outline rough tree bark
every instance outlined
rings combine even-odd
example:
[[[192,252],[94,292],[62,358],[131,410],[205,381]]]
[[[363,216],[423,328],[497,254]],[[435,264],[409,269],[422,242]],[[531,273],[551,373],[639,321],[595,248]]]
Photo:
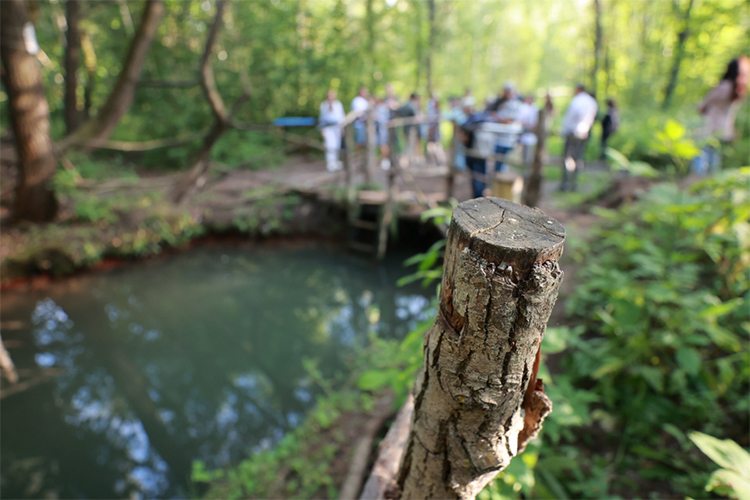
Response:
[[[541,343],[563,274],[557,262],[562,253],[565,234],[562,225],[537,210],[497,198],[480,198],[462,203],[454,211],[447,244],[438,316],[425,341],[423,366],[414,388],[414,412],[409,436],[396,481],[402,499],[450,498],[471,499],[495,477],[540,429],[542,420],[551,410],[551,403],[536,378]]]
[[[684,57],[685,47],[685,43],[689,35],[689,28],[691,12],[693,6],[694,0],[689,0],[686,8],[683,14],[683,25],[682,29],[678,35],[677,44],[673,52],[674,56],[669,79],[664,92],[664,96],[662,104],[663,110],[668,108],[675,88],[677,84],[679,72],[682,60]]]
[[[13,219],[40,222],[52,220],[56,214],[58,206],[50,182],[56,170],[56,164],[50,132],[49,109],[41,79],[41,70],[30,44],[25,44],[24,31],[28,42],[36,43],[33,33],[33,26],[29,21],[25,2],[21,0],[5,0],[0,3],[0,55],[4,67],[3,80],[9,99],[10,116],[18,157],[19,173]]]
[[[83,124],[69,140],[75,142],[84,141],[89,139],[106,140],[114,131],[119,121],[131,106],[146,56],[165,11],[163,0],[148,0],[144,9],[140,23],[131,43],[123,68],[105,104],[100,108],[95,117]],[[64,141],[64,145],[70,144],[68,141]]]
[[[79,29],[80,9],[80,4],[79,0],[67,0],[66,5],[66,21],[67,27],[65,56],[64,60],[65,72],[65,96],[64,100],[65,108],[65,115],[66,133],[70,134],[75,131],[80,122],[80,116],[77,104],[77,97],[78,81],[77,74],[79,65],[80,55],[81,41]]]
[[[536,207],[540,198],[543,179],[543,161],[545,149],[546,137],[546,131],[547,111],[546,106],[540,109],[538,123],[536,132],[537,138],[537,143],[529,177],[526,181],[523,197],[523,203],[531,207]]]

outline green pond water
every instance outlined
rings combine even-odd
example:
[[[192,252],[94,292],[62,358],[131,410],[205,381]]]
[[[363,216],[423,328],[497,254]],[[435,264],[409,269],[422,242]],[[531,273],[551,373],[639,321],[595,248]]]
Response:
[[[40,290],[13,290],[2,293],[0,306],[4,340],[24,380],[32,380],[46,369],[60,370],[55,377],[2,400],[0,427],[0,498],[184,498],[191,493],[189,475],[192,460],[201,459],[211,467],[223,466],[276,443],[289,429],[301,424],[319,392],[304,367],[305,360],[314,360],[326,376],[346,369],[346,360],[367,343],[368,334],[400,339],[418,322],[433,314],[429,299],[435,288],[398,288],[395,280],[409,272],[401,266],[408,254],[392,254],[379,266],[320,244],[303,246],[202,247],[174,255],[54,282]]]

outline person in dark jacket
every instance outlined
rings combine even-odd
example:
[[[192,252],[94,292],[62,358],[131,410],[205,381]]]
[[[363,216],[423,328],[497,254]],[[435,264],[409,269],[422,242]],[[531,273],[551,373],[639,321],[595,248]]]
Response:
[[[602,160],[606,158],[605,152],[607,147],[607,142],[610,136],[615,133],[619,125],[619,113],[617,109],[616,104],[613,99],[608,99],[606,103],[608,107],[607,112],[601,122],[602,127],[601,144],[601,158]]]

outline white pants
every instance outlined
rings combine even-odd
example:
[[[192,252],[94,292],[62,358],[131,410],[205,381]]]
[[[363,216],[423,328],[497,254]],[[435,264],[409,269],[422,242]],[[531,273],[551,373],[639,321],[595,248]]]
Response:
[[[335,125],[331,126],[323,127],[321,131],[324,141],[326,152],[326,165],[329,170],[335,170],[339,168],[339,153],[341,146],[341,128]]]

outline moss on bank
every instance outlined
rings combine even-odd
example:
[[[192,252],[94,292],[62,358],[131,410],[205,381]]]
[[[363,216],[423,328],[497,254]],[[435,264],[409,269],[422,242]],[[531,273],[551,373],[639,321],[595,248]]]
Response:
[[[179,247],[197,238],[211,234],[239,233],[251,238],[317,233],[334,234],[342,230],[343,215],[336,208],[297,194],[270,189],[259,196],[244,198],[220,207],[207,203],[178,207],[171,204],[159,193],[137,196],[119,196],[103,199],[93,199],[89,194],[66,199],[67,207],[61,221],[40,225],[26,224],[5,229],[0,236],[0,282],[4,283],[41,274],[60,276],[70,274],[78,270],[93,267],[106,258],[131,259],[157,254],[166,249]]]

